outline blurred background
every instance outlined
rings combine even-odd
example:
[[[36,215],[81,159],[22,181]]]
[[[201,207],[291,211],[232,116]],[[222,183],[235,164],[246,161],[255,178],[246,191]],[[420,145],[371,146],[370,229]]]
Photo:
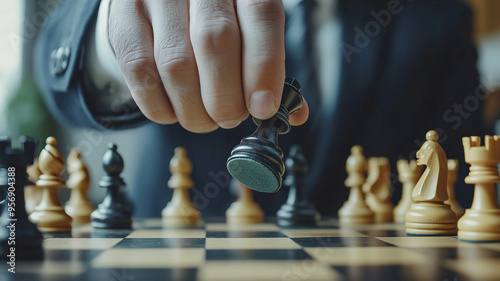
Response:
[[[140,163],[134,163],[135,147],[143,136],[152,136],[149,125],[136,129],[134,134],[119,132],[109,132],[62,128],[52,117],[43,103],[33,79],[32,66],[32,53],[38,31],[49,17],[51,4],[64,1],[60,0],[0,0],[0,136],[6,135],[11,136],[15,141],[21,135],[28,135],[37,136],[41,141],[39,150],[44,146],[43,141],[48,136],[53,135],[58,138],[60,151],[66,158],[72,146],[80,148],[85,161],[88,165],[93,181],[89,197],[95,204],[101,201],[105,191],[97,187],[97,182],[103,174],[100,160],[106,148],[108,142],[116,142],[125,160],[124,178],[128,182],[132,182],[131,177],[138,176],[132,171],[139,171]],[[500,0],[467,0],[473,9],[475,17],[475,39],[479,56],[478,66],[482,86],[489,95],[486,105],[484,117],[484,122],[496,129],[496,134],[500,133]],[[62,196],[67,197],[70,191],[62,190]],[[159,187],[159,197],[162,193],[161,190],[167,188],[165,180],[165,187]],[[159,167],[157,173],[161,173],[163,169],[169,167]]]

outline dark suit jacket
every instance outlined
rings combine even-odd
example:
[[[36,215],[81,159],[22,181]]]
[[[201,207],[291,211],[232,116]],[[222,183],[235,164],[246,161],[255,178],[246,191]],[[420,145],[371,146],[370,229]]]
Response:
[[[392,183],[397,184],[395,160],[414,158],[429,129],[436,129],[441,136],[440,140],[449,158],[460,159],[462,180],[466,172],[461,141],[462,136],[483,134],[481,123],[481,105],[484,97],[479,88],[475,49],[472,39],[472,18],[470,8],[461,2],[451,0],[375,1],[355,0],[339,2],[339,15],[342,21],[342,48],[331,50],[343,56],[338,101],[332,110],[314,115],[312,119],[320,118],[313,132],[305,130],[309,125],[296,129],[295,136],[281,136],[280,143],[286,155],[291,141],[302,145],[310,162],[310,171],[304,183],[309,197],[323,215],[333,215],[347,198],[349,190],[342,185],[345,178],[345,162],[353,144],[363,145],[366,156],[386,156],[392,161]],[[125,128],[148,122],[133,106],[127,110],[128,114],[98,111],[88,97],[88,92],[93,90],[87,79],[82,64],[86,47],[86,35],[95,20],[99,0],[65,1],[38,36],[35,58],[37,80],[47,103],[58,119],[71,126],[93,128],[98,130]],[[163,126],[151,124],[151,132],[138,147],[143,150],[144,159],[124,159],[144,163],[144,171],[137,171],[137,181],[129,184],[129,193],[133,198],[136,216],[158,216],[170,196],[165,184],[169,176],[168,163],[175,146],[181,145],[187,148],[194,167],[193,175],[196,185],[192,192],[193,200],[205,214],[222,216],[233,199],[228,193],[226,161],[232,148],[255,128],[250,121],[235,129],[217,131],[207,134],[191,134],[177,125]],[[275,194],[256,194],[257,199],[269,215],[273,215],[286,198],[286,187]],[[472,188],[456,188],[463,205],[468,205],[472,198]],[[70,51],[67,57],[50,54],[61,47],[67,47]],[[397,11],[384,21],[382,9],[389,11],[388,5]],[[299,69],[288,69],[286,74],[293,76]],[[307,98],[314,94],[303,88],[303,95]],[[400,189],[396,189],[394,200],[399,197]],[[287,50],[287,56],[293,56],[292,50]]]

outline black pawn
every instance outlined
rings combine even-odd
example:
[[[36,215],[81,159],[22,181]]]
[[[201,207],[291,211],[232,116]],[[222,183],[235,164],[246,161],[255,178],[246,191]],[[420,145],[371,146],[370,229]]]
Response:
[[[319,216],[315,209],[307,200],[303,188],[303,180],[308,170],[308,166],[307,161],[300,148],[297,144],[291,147],[289,155],[285,162],[287,170],[287,175],[284,184],[289,187],[289,193],[287,201],[280,209],[277,213],[277,221],[280,226],[308,226],[315,225]]]
[[[302,106],[303,101],[298,81],[290,77],[286,77],[282,97],[281,104],[276,114],[268,120],[262,120],[253,118],[254,122],[258,127],[252,135],[242,140],[240,144],[233,149],[227,163],[228,170],[232,176],[244,185],[257,191],[270,193],[278,191],[280,189],[285,168],[283,161],[283,154],[278,145],[278,135],[290,133],[291,126],[289,120],[289,115],[299,110]]]
[[[43,249],[42,247],[43,237],[35,224],[29,221],[25,206],[24,188],[27,181],[27,174],[26,169],[28,164],[32,164],[34,160],[34,156],[38,141],[34,138],[26,137],[21,137],[20,141],[24,149],[12,149],[9,138],[0,140],[0,186],[5,199],[2,209],[2,214],[0,217],[0,259],[7,260],[7,263],[18,260],[31,260],[43,258]]]
[[[99,183],[99,187],[107,188],[107,192],[102,202],[95,211],[91,213],[91,223],[94,228],[105,229],[130,229],[132,226],[132,213],[125,199],[124,193],[119,189],[126,184],[120,176],[120,174],[124,167],[123,159],[117,151],[117,145],[110,143],[108,151],[104,155],[102,159],[103,167],[105,171],[106,175],[102,177]]]

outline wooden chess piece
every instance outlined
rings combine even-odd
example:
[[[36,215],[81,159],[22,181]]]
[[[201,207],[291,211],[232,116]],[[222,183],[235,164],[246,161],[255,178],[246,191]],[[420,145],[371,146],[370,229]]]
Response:
[[[128,229],[132,228],[132,212],[130,209],[124,193],[121,190],[126,184],[120,175],[124,168],[124,163],[123,159],[117,150],[117,145],[113,143],[108,143],[108,149],[104,154],[102,160],[102,164],[105,174],[99,182],[99,186],[107,189],[106,194],[101,204],[99,204],[97,209],[91,213],[91,225],[97,229]]]
[[[5,204],[2,204],[2,210],[0,218],[0,260],[7,260],[8,265],[12,261],[42,259],[44,254],[42,245],[43,237],[36,225],[29,220],[25,206],[24,187],[27,182],[27,175],[26,171],[27,165],[33,164],[36,148],[38,144],[38,140],[31,137],[22,136],[20,140],[23,149],[12,149],[10,139],[6,138],[0,139],[0,190],[7,196]]]
[[[365,195],[365,199],[368,206],[374,214],[376,223],[388,222],[393,220],[393,207],[391,201],[390,167],[388,158],[382,157],[372,157],[368,159],[368,176],[364,185],[363,186],[363,191]]]
[[[288,156],[285,161],[287,171],[287,175],[285,179],[284,184],[289,187],[289,193],[286,203],[281,206],[277,213],[277,221],[280,226],[308,226],[315,225],[321,216],[308,201],[303,187],[304,185],[304,179],[307,173],[309,167],[306,158],[298,145],[293,145],[290,149]]]
[[[286,77],[280,106],[276,114],[268,120],[262,120],[253,118],[254,123],[259,126],[252,135],[242,140],[240,144],[233,149],[230,156],[227,161],[227,168],[230,174],[236,179],[253,190],[270,193],[278,191],[282,184],[282,178],[285,168],[283,160],[283,153],[278,145],[278,135],[290,133],[291,127],[288,115],[297,112],[302,106],[303,100],[300,91],[300,85],[294,78]]]
[[[41,175],[41,171],[39,169],[38,162],[38,158],[35,158],[32,165],[28,166],[27,171],[29,182],[25,188],[25,200],[27,213],[30,214],[34,211],[34,209],[40,202],[42,193],[42,189],[36,187],[36,183]]]
[[[90,216],[94,209],[94,208],[87,198],[87,193],[90,186],[90,178],[88,170],[83,161],[81,153],[78,149],[72,149],[67,159],[67,168],[69,177],[66,183],[71,190],[71,194],[69,199],[65,206],[66,213],[72,218],[74,223],[87,223],[91,222]]]
[[[422,173],[422,166],[418,166],[415,160],[407,161],[409,160],[401,159],[397,161],[398,176],[399,180],[402,184],[402,194],[401,199],[398,204],[394,209],[394,221],[398,223],[404,223],[407,211],[411,208],[411,204],[415,203],[412,197],[412,192],[419,178]]]
[[[239,182],[234,179],[232,184],[235,184],[239,188],[240,194],[237,201],[233,202],[226,212],[227,223],[232,224],[247,224],[260,223],[262,222],[264,213],[258,204],[254,201],[251,189],[245,186]]]
[[[462,138],[463,142],[465,157],[465,162],[471,165],[469,174],[465,179],[465,183],[471,184],[475,184],[473,202],[471,208],[466,210],[465,213],[458,222],[458,238],[462,240],[476,242],[485,242],[500,241],[500,209],[496,191],[495,183],[500,182],[500,178],[497,165],[500,161],[500,136],[485,136],[485,145],[481,147],[481,142],[480,138],[476,136]]]
[[[170,162],[171,179],[168,182],[168,187],[173,189],[173,194],[171,200],[162,211],[162,216],[166,225],[197,225],[200,221],[200,213],[192,202],[189,196],[188,190],[194,186],[194,183],[190,177],[192,170],[192,165],[189,159],[188,160],[186,149],[182,147],[177,147],[175,150],[174,155]]]
[[[411,206],[410,210],[406,213],[406,231],[408,235],[424,235],[428,236],[441,235],[454,235],[457,231],[457,217],[449,205],[443,203],[448,199],[447,184],[447,177],[448,171],[446,154],[437,141],[439,136],[436,131],[430,130],[426,135],[426,140],[417,153],[417,165],[427,165],[427,167],[414,188],[412,195],[415,202]]]
[[[443,203],[450,205],[452,209],[455,213],[457,216],[457,218],[459,218],[464,214],[464,210],[459,204],[456,199],[455,194],[455,184],[457,180],[458,167],[459,163],[458,160],[454,159],[448,159],[448,178],[447,183],[448,199]]]
[[[40,203],[29,217],[36,224],[40,231],[45,232],[70,232],[72,228],[71,224],[72,220],[65,212],[60,202],[57,188],[64,187],[65,183],[63,179],[60,175],[64,168],[64,160],[61,154],[57,148],[57,140],[53,137],[46,138],[46,145],[40,154],[38,159],[39,163],[39,168],[42,173],[36,183],[37,188],[43,188],[42,197]]]
[[[363,155],[363,151],[361,146],[356,145],[351,148],[351,155],[347,158],[346,169],[348,176],[345,182],[345,186],[350,188],[350,194],[348,199],[338,211],[339,222],[343,224],[366,224],[374,222],[374,214],[370,209],[366,203],[362,189],[362,187],[365,182],[365,175],[367,168],[367,161]]]

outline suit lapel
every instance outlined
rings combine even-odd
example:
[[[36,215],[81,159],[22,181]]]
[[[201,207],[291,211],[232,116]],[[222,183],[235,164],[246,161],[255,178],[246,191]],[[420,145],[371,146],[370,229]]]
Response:
[[[336,50],[339,56],[342,56],[339,90],[334,108],[324,113],[321,129],[313,159],[317,159],[310,170],[308,182],[313,186],[319,185],[321,181],[321,175],[329,174],[324,169],[331,169],[330,165],[343,162],[349,152],[346,148],[356,140],[357,130],[361,130],[363,123],[369,118],[368,113],[379,90],[378,82],[382,73],[385,57],[384,51],[387,50],[388,32],[389,26],[385,28],[379,25],[379,32],[374,36],[367,35],[365,29],[368,24],[373,21],[378,24],[369,13],[374,8],[361,5],[355,1],[345,1],[339,8],[342,25],[342,35],[340,48]],[[331,159],[332,155],[337,159]]]

